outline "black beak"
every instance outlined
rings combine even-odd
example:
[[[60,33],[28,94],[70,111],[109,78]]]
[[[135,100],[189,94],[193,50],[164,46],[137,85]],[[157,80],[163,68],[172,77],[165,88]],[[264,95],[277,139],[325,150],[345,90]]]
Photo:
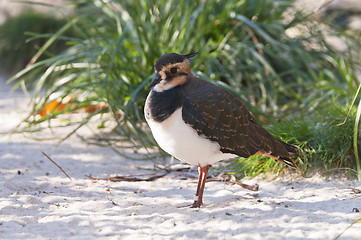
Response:
[[[156,75],[156,76],[151,82],[148,86],[148,88],[151,88],[158,84],[161,80],[161,78],[159,74]]]

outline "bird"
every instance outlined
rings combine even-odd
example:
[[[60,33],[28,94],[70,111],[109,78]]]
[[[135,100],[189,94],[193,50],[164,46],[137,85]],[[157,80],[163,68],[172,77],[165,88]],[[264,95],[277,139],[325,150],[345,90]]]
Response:
[[[154,65],[155,77],[148,86],[149,92],[144,105],[144,115],[153,136],[158,145],[166,152],[183,162],[193,165],[198,165],[198,182],[195,199],[191,207],[200,208],[203,204],[203,194],[210,165],[222,160],[238,157],[246,158],[255,154],[268,156],[282,162],[288,166],[295,167],[292,158],[297,157],[297,148],[274,137],[260,125],[239,98],[231,92],[219,86],[192,75],[190,58],[196,56],[196,51],[184,55],[177,53],[167,53],[158,58]]]

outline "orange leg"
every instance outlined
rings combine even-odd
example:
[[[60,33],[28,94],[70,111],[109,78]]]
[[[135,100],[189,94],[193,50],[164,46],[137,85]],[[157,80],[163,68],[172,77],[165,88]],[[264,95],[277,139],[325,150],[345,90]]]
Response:
[[[209,165],[203,166],[202,168],[199,164],[198,168],[199,174],[198,184],[196,194],[197,199],[194,202],[191,207],[192,208],[199,208],[203,203],[203,201],[202,201],[205,184],[209,169]]]

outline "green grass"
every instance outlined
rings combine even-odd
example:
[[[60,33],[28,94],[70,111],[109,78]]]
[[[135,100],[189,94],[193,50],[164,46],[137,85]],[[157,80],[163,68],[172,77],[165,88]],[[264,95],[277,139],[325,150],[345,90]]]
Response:
[[[143,108],[148,91],[145,87],[153,77],[153,64],[160,55],[171,52],[186,53],[196,50],[200,54],[191,61],[194,74],[228,89],[241,98],[261,123],[273,133],[285,141],[300,147],[300,172],[304,174],[313,169],[357,169],[357,149],[359,145],[356,129],[358,125],[356,118],[360,115],[353,106],[345,125],[337,126],[345,117],[353,99],[358,85],[356,74],[361,49],[357,35],[333,25],[329,19],[324,20],[296,11],[290,13],[293,1],[289,0],[198,1],[144,0],[106,2],[91,0],[74,3],[75,15],[47,41],[37,56],[41,57],[59,39],[65,40],[68,48],[54,56],[39,58],[30,66],[16,74],[10,81],[17,81],[17,86],[26,85],[34,90],[34,97],[41,99],[34,104],[33,115],[55,94],[63,98],[69,95],[82,95],[78,107],[95,102],[105,102],[118,125],[112,131],[118,138],[103,139],[112,146],[125,139],[136,147],[152,148],[156,145],[144,121]],[[236,160],[236,171],[250,176],[265,172],[283,172],[283,166],[267,158],[256,156],[248,159]],[[325,41],[325,34],[345,37],[348,51],[342,52],[336,50]],[[62,112],[32,121],[28,118],[26,130],[37,131],[41,122],[48,121]],[[291,38],[285,32],[300,26],[305,30],[300,36]],[[74,124],[81,126],[98,114],[103,114],[104,109]],[[72,28],[75,32],[74,37],[68,37],[63,33]]]
[[[343,173],[347,176],[353,178],[357,175],[357,170],[355,158],[355,151],[353,145],[353,128],[355,123],[354,112],[351,113],[351,117],[347,118],[344,124],[340,125],[343,121],[348,109],[344,108],[340,109],[331,104],[330,107],[324,109],[310,116],[301,116],[295,117],[291,120],[283,122],[274,122],[266,127],[273,135],[286,142],[299,147],[299,153],[300,157],[296,160],[298,164],[297,173],[303,176],[311,176],[316,171],[322,172],[326,175],[337,173]],[[283,164],[266,157],[260,156],[253,156],[247,159],[237,160],[232,160],[226,169],[231,172],[240,176],[255,176],[261,173],[266,173],[272,168],[271,176],[282,173],[285,170]]]

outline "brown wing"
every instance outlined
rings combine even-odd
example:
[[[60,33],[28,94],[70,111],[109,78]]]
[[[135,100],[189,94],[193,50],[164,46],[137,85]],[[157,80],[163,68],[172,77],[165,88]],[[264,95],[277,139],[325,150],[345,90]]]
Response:
[[[229,92],[215,85],[208,85],[205,87],[200,87],[192,91],[185,100],[182,112],[183,120],[197,131],[199,135],[203,135],[208,139],[218,142],[221,147],[221,151],[225,153],[232,153],[244,157],[248,157],[254,154],[262,154],[269,155],[292,166],[292,161],[287,158],[290,157],[290,149],[287,149],[288,144],[282,142],[274,137],[269,133],[258,123],[239,99]]]

